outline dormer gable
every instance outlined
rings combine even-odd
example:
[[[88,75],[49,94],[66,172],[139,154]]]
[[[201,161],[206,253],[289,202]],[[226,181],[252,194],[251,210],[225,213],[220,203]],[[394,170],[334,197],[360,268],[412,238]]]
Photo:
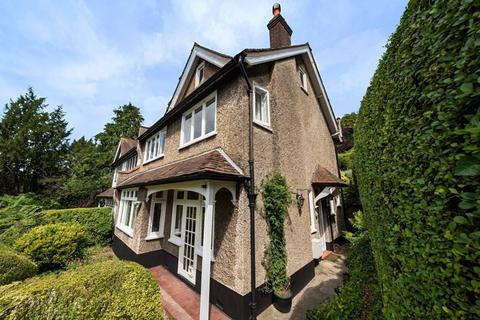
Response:
[[[207,48],[195,43],[192,49],[176,88],[167,108],[167,112],[174,108],[175,106],[204,82],[232,59],[232,57],[228,56]]]
[[[116,163],[117,162],[126,155],[130,153],[132,153],[133,154],[136,150],[137,144],[137,140],[132,139],[123,137],[121,137],[116,150],[114,158],[112,164]]]

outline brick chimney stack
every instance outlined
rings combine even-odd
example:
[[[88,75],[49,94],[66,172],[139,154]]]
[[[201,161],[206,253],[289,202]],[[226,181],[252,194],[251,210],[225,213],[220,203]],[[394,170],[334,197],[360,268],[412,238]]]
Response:
[[[284,19],[281,14],[281,7],[279,3],[275,3],[272,8],[273,17],[270,21],[267,26],[269,30],[270,34],[270,48],[275,48],[286,47],[291,46],[291,38],[292,30]]]

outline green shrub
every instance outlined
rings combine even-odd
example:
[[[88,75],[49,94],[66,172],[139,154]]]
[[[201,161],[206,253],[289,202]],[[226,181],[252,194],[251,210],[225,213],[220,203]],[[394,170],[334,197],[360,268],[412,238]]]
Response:
[[[60,207],[59,203],[45,196],[32,193],[25,193],[16,196],[8,195],[4,195],[0,196],[0,208],[10,207],[29,206],[31,205],[41,207],[44,209],[51,209]]]
[[[341,170],[346,170],[353,169],[354,165],[354,148],[353,148],[349,150],[338,154],[339,165]]]
[[[356,169],[360,193],[383,294],[384,314],[389,319],[419,318],[426,319],[441,319],[446,318],[467,319],[480,317],[480,183],[480,2],[471,0],[459,1],[410,1],[398,27],[392,38],[363,99],[355,129]]]
[[[17,253],[5,246],[0,244],[0,286],[10,283],[14,281],[19,281],[31,277],[35,275],[37,270],[37,266],[31,261],[26,257]]]
[[[146,269],[133,262],[123,262],[116,259],[83,266],[60,273],[31,278],[21,283],[17,282],[7,286],[0,287],[0,318],[8,320],[21,319],[145,319],[166,319],[162,308],[158,285]]]
[[[65,267],[69,261],[82,257],[84,248],[87,246],[87,231],[83,226],[77,223],[60,223],[56,224],[49,224],[36,227],[32,229],[14,242],[17,249],[32,258],[38,265],[41,271],[56,269]]]
[[[266,219],[269,230],[270,240],[265,253],[264,265],[266,270],[267,282],[267,291],[272,291],[276,293],[283,293],[289,288],[290,280],[287,274],[287,256],[284,225],[286,216],[288,213],[288,208],[291,201],[291,195],[285,178],[279,174],[275,174],[262,182],[262,193]]]
[[[112,226],[113,217],[111,208],[100,208],[97,207],[93,208],[78,208],[72,209],[50,210],[41,212],[40,219],[45,223],[77,222],[78,223],[85,227],[88,232],[89,236],[88,236],[90,244],[102,244],[106,242],[111,238],[113,229]]]
[[[349,278],[344,286],[330,299],[311,310],[307,310],[306,320],[333,319],[370,319],[375,320],[383,318],[382,313],[382,299],[373,257],[367,232],[364,226],[362,212],[356,212],[351,222],[358,231],[354,233],[347,233],[347,237],[351,244],[350,248],[347,255],[347,266],[349,274]]]

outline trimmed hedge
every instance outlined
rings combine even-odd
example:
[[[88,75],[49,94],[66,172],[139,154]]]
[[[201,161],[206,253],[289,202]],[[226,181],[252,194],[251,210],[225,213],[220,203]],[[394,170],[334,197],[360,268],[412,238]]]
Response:
[[[112,225],[113,217],[111,208],[100,208],[97,207],[93,208],[76,208],[72,209],[50,210],[42,211],[39,218],[45,223],[77,222],[86,228],[89,234],[89,241],[93,244],[103,244],[111,239],[113,230]]]
[[[21,283],[17,282],[7,286],[0,287],[0,318],[8,320],[21,319],[143,319],[167,319],[162,308],[158,286],[147,270],[136,263],[130,262],[123,262],[116,259],[96,263],[69,270],[58,275],[53,274],[29,279]]]
[[[32,258],[38,265],[41,271],[63,268],[70,262],[83,256],[83,251],[87,244],[87,231],[83,226],[77,223],[59,223],[57,224],[49,224],[36,227],[16,240],[15,244],[17,249]]]
[[[457,1],[419,1],[410,1],[397,29],[393,34],[362,102],[355,131],[355,164],[361,197],[383,294],[384,314],[389,319],[417,318],[428,319],[456,318],[463,319],[480,317],[480,94],[480,2],[471,0]]]
[[[14,281],[19,281],[33,276],[37,273],[37,268],[36,264],[31,261],[26,257],[17,253],[5,246],[0,244],[0,286],[10,283]]]

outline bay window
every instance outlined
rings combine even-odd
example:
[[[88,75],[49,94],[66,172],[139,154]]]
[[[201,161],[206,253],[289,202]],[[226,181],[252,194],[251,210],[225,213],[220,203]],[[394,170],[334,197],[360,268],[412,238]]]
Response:
[[[138,206],[139,206],[139,202],[137,201],[138,189],[126,189],[121,191],[120,205],[119,210],[117,221],[117,227],[128,235],[133,237],[133,224]]]
[[[216,92],[214,92],[191,109],[183,114],[182,121],[181,138],[180,147],[184,147],[216,134]]]

